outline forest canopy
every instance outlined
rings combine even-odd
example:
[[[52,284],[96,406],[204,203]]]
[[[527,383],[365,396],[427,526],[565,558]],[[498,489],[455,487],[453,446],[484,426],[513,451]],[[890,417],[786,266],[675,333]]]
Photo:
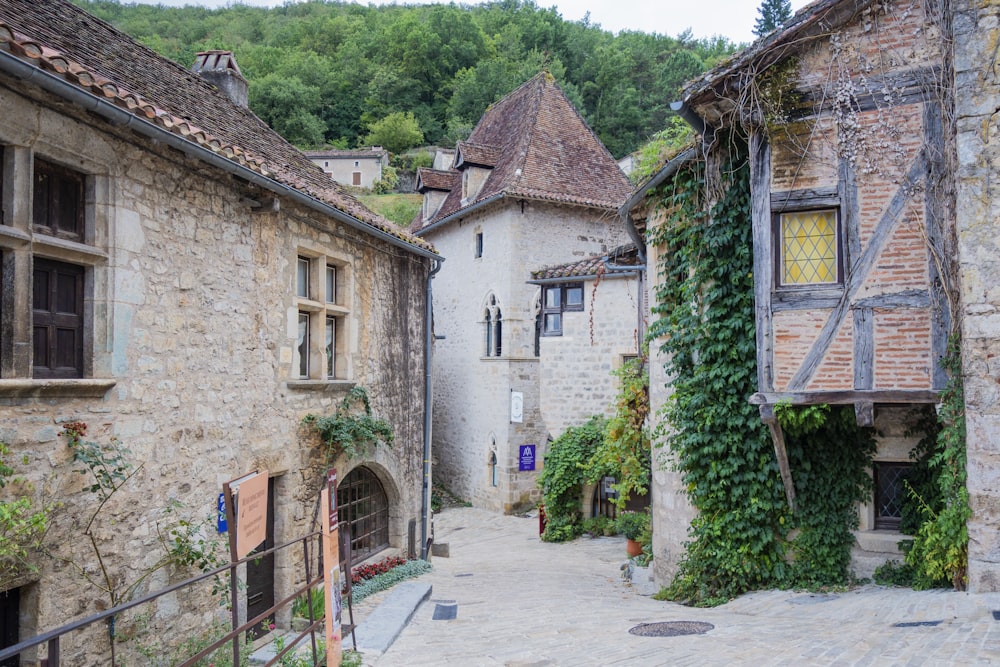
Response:
[[[670,102],[676,100],[681,86],[735,51],[737,45],[724,38],[695,39],[688,31],[675,37],[627,31],[615,35],[584,19],[573,22],[564,20],[555,8],[542,8],[530,1],[502,0],[481,5],[401,5],[369,6],[333,1],[312,1],[267,8],[236,4],[218,9],[121,4],[108,0],[74,0],[78,5],[167,57],[189,68],[199,50],[231,49],[250,84],[250,106],[254,112],[294,144],[304,148],[326,145],[350,148],[360,145],[386,117],[412,114],[426,143],[448,145],[465,138],[486,108],[542,69],[550,71],[614,156],[620,157],[633,151],[666,125]]]

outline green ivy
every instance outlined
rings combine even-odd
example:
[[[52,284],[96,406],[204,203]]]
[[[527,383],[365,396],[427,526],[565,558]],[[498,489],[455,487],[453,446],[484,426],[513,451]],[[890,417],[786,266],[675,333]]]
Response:
[[[394,438],[392,427],[387,421],[373,417],[369,398],[365,389],[360,386],[353,386],[333,415],[323,416],[308,413],[303,419],[303,423],[311,427],[318,433],[328,449],[329,458],[333,458],[340,453],[344,453],[349,459],[359,458],[367,452],[369,446],[380,444],[391,446]],[[357,412],[358,405],[362,409]]]
[[[728,161],[712,176],[701,161],[682,166],[657,194],[665,222],[649,230],[650,242],[660,247],[655,312],[658,316],[649,336],[660,340],[673,395],[662,410],[658,443],[668,446],[697,514],[689,530],[689,540],[676,577],[659,596],[696,605],[714,605],[755,589],[801,585],[813,587],[846,584],[857,502],[868,489],[866,470],[874,446],[871,434],[860,431],[852,421],[854,411],[819,407],[789,411],[784,417],[790,434],[787,444],[798,495],[796,516],[792,516],[786,503],[770,436],[757,410],[748,400],[757,387],[751,212],[746,145],[730,138]],[[706,191],[714,192],[715,201],[707,201]]]
[[[650,409],[647,355],[644,349],[643,354],[627,361],[613,374],[619,378],[620,387],[616,402],[614,415],[607,422],[603,440],[586,463],[589,481],[595,482],[606,476],[614,477],[617,481],[612,485],[617,494],[612,502],[622,511],[633,494],[645,495],[648,491],[651,473],[651,459],[650,438],[646,423]]]
[[[949,343],[948,352],[941,362],[949,375],[949,381],[942,395],[938,413],[939,427],[934,452],[927,460],[933,487],[937,492],[936,497],[920,497],[914,489],[911,493],[921,506],[923,520],[904,559],[915,571],[914,586],[919,589],[951,584],[957,590],[965,590],[967,582],[968,548],[967,522],[971,515],[966,479],[966,433],[960,347],[958,337],[954,335]]]
[[[543,503],[547,518],[546,528],[541,536],[543,540],[556,542],[570,540],[582,533],[581,496],[583,484],[588,480],[587,464],[604,440],[606,421],[603,417],[594,416],[583,425],[569,428],[561,435],[549,444],[545,459],[545,464],[539,479],[543,494]]]

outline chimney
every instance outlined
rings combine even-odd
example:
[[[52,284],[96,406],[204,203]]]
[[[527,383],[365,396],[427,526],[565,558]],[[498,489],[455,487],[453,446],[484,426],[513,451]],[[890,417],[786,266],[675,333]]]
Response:
[[[231,51],[212,50],[198,53],[195,60],[192,70],[217,87],[238,106],[248,107],[248,83],[242,74]]]

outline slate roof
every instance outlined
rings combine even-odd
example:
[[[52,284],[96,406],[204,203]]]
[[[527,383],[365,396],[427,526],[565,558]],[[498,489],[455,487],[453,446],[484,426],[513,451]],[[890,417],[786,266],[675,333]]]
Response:
[[[531,273],[532,282],[557,280],[564,278],[586,278],[601,275],[607,276],[632,275],[639,266],[637,248],[633,242],[619,247],[604,256],[592,256],[578,261],[544,268]],[[619,268],[627,266],[637,268]]]
[[[249,110],[234,103],[207,80],[166,59],[97,18],[64,0],[1,0],[0,5],[0,48],[26,63],[60,77],[89,94],[109,102],[188,141],[339,210],[365,225],[421,249],[433,251],[434,247],[366,208],[332,181],[300,151],[288,143]]]
[[[463,203],[460,183],[453,187],[434,217],[428,220],[418,217],[410,228],[417,233],[452,217],[460,217],[462,211],[492,199],[504,197],[532,199],[614,211],[629,195],[631,186],[615,160],[573,106],[548,72],[542,72],[491,106],[482,117],[460,150],[469,151],[464,160],[494,161],[492,171],[474,201]],[[491,149],[496,151],[495,158],[488,155]]]
[[[487,167],[495,167],[501,151],[498,146],[490,145],[476,144],[468,142],[458,142],[456,146],[455,167],[465,164]]]

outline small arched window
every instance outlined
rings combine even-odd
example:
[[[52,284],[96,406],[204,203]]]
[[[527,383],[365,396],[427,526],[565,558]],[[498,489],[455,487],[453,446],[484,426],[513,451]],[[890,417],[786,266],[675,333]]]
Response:
[[[490,357],[500,357],[502,353],[502,313],[495,296],[490,294],[484,314],[485,332],[485,356]]]
[[[352,560],[356,562],[389,547],[389,509],[387,496],[381,483],[373,471],[363,466],[354,469],[338,484],[337,491],[338,515],[339,522],[346,525],[350,532]]]

